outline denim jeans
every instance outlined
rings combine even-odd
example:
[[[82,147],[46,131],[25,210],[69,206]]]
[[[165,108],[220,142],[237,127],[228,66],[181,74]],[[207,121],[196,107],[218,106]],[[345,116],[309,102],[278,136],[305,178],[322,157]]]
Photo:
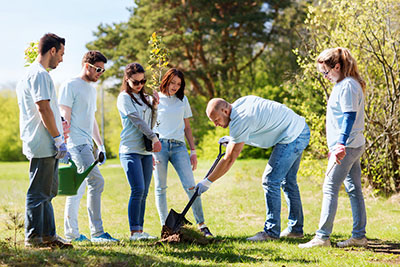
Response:
[[[160,152],[154,153],[156,160],[159,161],[156,165],[154,176],[155,180],[155,196],[157,209],[160,217],[161,226],[162,224],[163,226],[168,215],[167,200],[166,196],[168,163],[170,161],[178,174],[181,181],[182,186],[189,198],[190,198],[194,195],[195,182],[190,161],[189,155],[187,151],[186,144],[183,142],[171,139],[161,139],[162,148]],[[191,207],[197,224],[204,222],[204,218],[201,200],[198,196]]]
[[[131,188],[131,192],[128,207],[128,214],[130,229],[132,231],[143,230],[144,219],[146,200],[152,176],[152,155],[144,155],[133,153],[129,153],[127,154],[120,154],[120,160],[123,168],[125,172],[129,183]]]
[[[346,148],[346,156],[341,160],[341,164],[335,165],[329,175],[325,177],[323,188],[323,198],[321,214],[319,225],[319,229],[316,233],[317,236],[322,239],[328,239],[332,232],[334,219],[337,211],[339,189],[342,183],[344,183],[345,189],[350,199],[353,218],[353,226],[352,237],[359,239],[365,237],[366,231],[366,212],[361,183],[361,172],[360,159],[365,149],[365,145],[357,148]]]
[[[45,241],[53,241],[56,237],[56,231],[53,207],[51,201],[57,194],[58,188],[58,160],[53,157],[46,158],[32,158],[30,161],[30,175],[29,173],[30,183],[27,191],[26,202],[25,225],[25,242],[33,244],[39,244]]]
[[[104,187],[104,179],[101,174],[98,167],[96,165],[82,183],[77,192],[77,195],[66,197],[64,217],[64,230],[66,239],[71,240],[79,237],[78,216],[80,201],[84,194],[87,185],[88,190],[87,197],[87,209],[88,213],[91,237],[96,237],[101,235],[104,233],[101,215],[101,197]],[[72,159],[78,168],[78,172],[83,172],[95,161],[93,153],[93,146],[86,144],[73,147],[69,150]]]
[[[275,145],[263,175],[263,179],[262,183],[265,195],[266,207],[266,220],[264,230],[268,235],[275,238],[279,238],[281,229],[281,223],[280,219],[281,211],[281,196],[280,187],[283,190],[288,208],[288,229],[290,232],[303,233],[303,223],[304,219],[300,194],[297,182],[297,174],[300,163],[303,150],[307,147],[310,137],[310,131],[308,125],[306,124],[301,134],[292,142],[288,144],[279,144]]]

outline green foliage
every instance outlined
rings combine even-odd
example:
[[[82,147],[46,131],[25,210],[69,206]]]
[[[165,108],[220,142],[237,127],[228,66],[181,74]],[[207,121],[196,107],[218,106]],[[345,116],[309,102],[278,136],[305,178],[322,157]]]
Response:
[[[291,52],[299,38],[293,29],[299,26],[305,15],[303,4],[289,1],[231,1],[221,0],[209,2],[208,0],[184,1],[143,0],[135,2],[129,21],[111,25],[100,25],[95,33],[96,40],[87,44],[87,48],[101,50],[113,64],[100,79],[122,79],[123,67],[130,62],[150,63],[145,66],[149,71],[149,65],[156,64],[157,60],[149,62],[148,54],[163,58],[163,48],[167,48],[169,60],[165,60],[163,67],[178,68],[184,72],[186,80],[186,92],[192,107],[193,114],[192,127],[196,141],[203,148],[208,142],[200,142],[207,131],[212,130],[204,113],[207,102],[211,97],[222,97],[231,102],[244,95],[253,94],[280,101],[290,96],[281,85],[283,80],[292,72],[298,69],[295,56]],[[155,31],[157,34],[149,47],[147,36],[151,36]],[[117,96],[119,84],[108,90]],[[162,47],[155,46],[162,36]],[[158,75],[159,71],[151,71],[151,75]],[[156,77],[151,79],[156,82]]]
[[[400,5],[398,0],[386,0],[382,1],[374,0],[348,0],[342,1],[331,0],[327,1],[321,1],[310,7],[305,24],[305,29],[301,33],[304,40],[303,46],[296,50],[299,64],[303,70],[303,74],[297,76],[299,87],[293,94],[305,104],[306,115],[309,121],[323,120],[323,111],[318,106],[322,99],[324,103],[328,99],[331,85],[318,74],[315,68],[315,57],[326,48],[339,46],[349,48],[352,54],[356,58],[361,75],[367,83],[366,97],[365,132],[367,142],[362,164],[364,173],[367,177],[369,184],[374,188],[376,193],[387,193],[400,192],[400,154],[398,148],[400,141],[400,60],[398,52],[400,36]],[[323,135],[321,131],[316,137],[314,151],[322,151],[319,147]],[[324,129],[317,121],[317,129]]]
[[[18,118],[19,111],[17,98],[15,92],[10,90],[0,90],[0,106],[2,107],[2,111],[0,114],[0,161],[18,161],[26,159],[22,152],[22,143],[19,137],[19,116]]]
[[[30,42],[28,47],[26,48],[24,52],[25,54],[25,60],[26,62],[24,66],[26,67],[33,63],[37,57],[39,53],[38,48],[38,42]]]
[[[168,51],[164,44],[163,45],[162,38],[155,33],[154,31],[150,38],[149,43],[151,49],[148,62],[148,66],[147,70],[151,73],[151,78],[148,84],[150,88],[154,91],[158,91],[161,82],[163,69],[168,66]]]
[[[117,100],[114,95],[109,93],[105,93],[104,106],[105,119],[104,124],[104,139],[105,145],[107,149],[107,158],[113,158],[117,157],[119,153],[119,149],[120,141],[121,140],[120,135],[122,130],[122,126],[119,113],[116,104]],[[97,112],[97,121],[100,121],[100,112]]]

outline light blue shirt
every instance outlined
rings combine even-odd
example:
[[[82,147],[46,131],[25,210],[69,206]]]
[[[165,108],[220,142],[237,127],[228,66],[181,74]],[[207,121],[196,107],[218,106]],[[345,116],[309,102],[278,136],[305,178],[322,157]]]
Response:
[[[174,139],[185,143],[185,139],[184,130],[185,126],[184,119],[187,118],[192,117],[192,113],[189,102],[186,96],[181,100],[174,95],[172,96],[168,96],[160,93],[160,102],[158,106],[157,122],[155,132],[159,133],[159,138],[168,139]]]
[[[239,143],[243,142],[248,145],[263,148],[268,148],[278,144],[287,144],[293,142],[301,133],[305,126],[305,119],[284,105],[277,102],[265,99],[255,96],[245,96],[235,101],[232,105],[232,109],[230,117],[231,120],[229,124],[230,134],[234,143]]]
[[[50,107],[54,115],[57,128],[60,134],[63,134],[61,117],[57,100],[54,84],[49,74],[39,62],[35,61],[28,69],[24,77],[18,83],[16,90],[20,112],[20,137],[23,142],[23,153],[28,159],[35,158],[40,158],[51,157],[56,154],[54,142],[53,138],[45,127],[41,119],[40,114],[35,103],[44,100],[49,100]]]
[[[138,101],[141,105],[139,105],[125,92],[121,92],[117,99],[117,107],[119,111],[121,118],[123,129],[120,136],[121,138],[119,153],[125,154],[128,153],[135,153],[145,155],[151,155],[151,152],[146,152],[143,139],[143,132],[138,129],[132,122],[127,115],[135,112],[151,127],[151,111],[150,107],[143,103],[140,98],[139,94],[133,94]]]
[[[67,106],[71,108],[71,124],[69,137],[67,140],[67,144],[69,148],[80,145],[85,144],[93,145],[92,137],[93,135],[93,127],[95,118],[97,93],[95,88],[90,83],[83,80],[79,77],[75,77],[64,83],[61,87],[59,94],[59,104]]]
[[[353,126],[346,144],[346,147],[352,147],[354,148],[359,147],[365,144],[365,139],[363,134],[364,128],[364,95],[361,86],[358,81],[351,77],[347,77],[334,86],[328,101],[326,117],[326,129],[328,146],[331,151],[339,139],[344,116],[344,112],[356,112],[356,117]]]

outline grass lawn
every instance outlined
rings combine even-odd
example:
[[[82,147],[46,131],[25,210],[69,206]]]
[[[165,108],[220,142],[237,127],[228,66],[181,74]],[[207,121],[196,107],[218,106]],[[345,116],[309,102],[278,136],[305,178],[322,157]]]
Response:
[[[216,238],[210,245],[177,244],[154,245],[152,241],[129,242],[127,207],[130,189],[119,161],[115,159],[107,161],[106,165],[100,167],[105,180],[105,187],[102,198],[102,214],[105,231],[122,241],[118,244],[108,245],[97,245],[89,243],[75,244],[73,250],[52,250],[24,249],[22,230],[17,235],[17,245],[14,246],[14,232],[6,228],[6,222],[10,220],[9,212],[24,215],[25,196],[28,183],[28,162],[0,163],[0,264],[26,266],[42,265],[93,266],[132,266],[136,265],[147,266],[391,266],[400,264],[400,197],[385,198],[375,197],[365,191],[368,221],[367,230],[368,248],[350,249],[330,248],[300,249],[296,246],[311,239],[318,226],[322,197],[322,186],[325,161],[303,161],[299,175],[299,182],[305,216],[305,237],[300,240],[282,239],[278,241],[255,243],[247,242],[245,238],[262,230],[265,218],[265,208],[261,178],[267,160],[247,160],[237,161],[227,175],[215,183],[202,197],[203,206],[207,224]],[[339,200],[339,206],[331,239],[333,245],[351,236],[352,223],[351,210],[347,195],[342,187]],[[175,172],[170,165],[168,179],[168,206],[180,213],[188,201]],[[154,182],[152,182],[147,202],[144,230],[150,234],[160,236],[161,227],[154,201]],[[53,201],[58,235],[64,236],[63,219],[65,196],[57,196]],[[79,219],[81,233],[90,236],[85,195],[81,203]],[[196,180],[201,180],[212,164],[212,161],[201,161],[195,173]],[[282,196],[282,230],[286,227],[287,207]],[[187,218],[194,223],[193,214],[189,211]]]

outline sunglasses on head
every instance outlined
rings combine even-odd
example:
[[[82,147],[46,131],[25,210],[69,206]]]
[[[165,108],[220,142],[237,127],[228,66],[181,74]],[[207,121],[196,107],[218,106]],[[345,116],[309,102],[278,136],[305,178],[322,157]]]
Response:
[[[94,68],[97,73],[101,73],[105,72],[105,69],[104,69],[100,67],[95,66],[89,63],[87,63],[88,65]]]
[[[145,84],[147,80],[145,79],[140,80],[140,81],[129,79],[134,86],[138,86],[140,84],[144,85]]]

